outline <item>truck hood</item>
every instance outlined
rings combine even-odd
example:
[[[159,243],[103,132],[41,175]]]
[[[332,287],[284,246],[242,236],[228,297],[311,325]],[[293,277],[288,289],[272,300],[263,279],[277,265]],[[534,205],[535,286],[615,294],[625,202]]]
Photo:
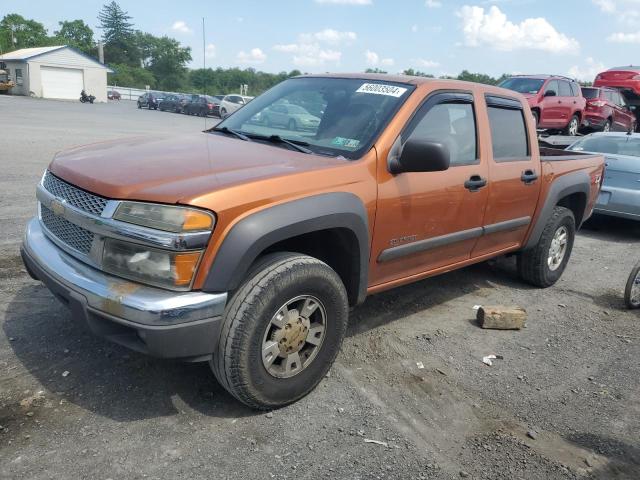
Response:
[[[194,197],[236,184],[277,176],[330,167],[347,162],[344,158],[337,158],[306,154],[261,142],[249,142],[215,133],[198,133],[177,137],[140,137],[97,143],[65,150],[55,156],[49,168],[52,173],[72,184],[91,192],[108,198],[173,203],[183,203]]]

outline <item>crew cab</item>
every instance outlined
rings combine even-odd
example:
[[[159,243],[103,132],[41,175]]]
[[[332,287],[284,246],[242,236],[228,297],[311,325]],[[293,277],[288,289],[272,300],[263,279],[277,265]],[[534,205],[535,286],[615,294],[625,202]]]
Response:
[[[602,182],[604,157],[556,150],[554,156],[540,156],[535,126],[526,98],[513,91],[481,84],[403,76],[359,74],[303,76],[286,80],[260,96],[210,130],[178,138],[151,137],[104,142],[57,153],[37,186],[38,215],[28,223],[21,252],[28,272],[41,281],[97,334],[149,355],[209,362],[216,377],[237,399],[256,409],[271,409],[291,403],[310,392],[326,374],[337,355],[347,327],[349,308],[360,304],[369,295],[506,254],[517,254],[519,276],[536,287],[550,287],[560,278],[569,260],[576,230],[591,214]],[[255,121],[266,110],[279,103],[303,104],[321,118],[317,128],[293,131]]]
[[[579,84],[575,81],[567,77],[548,75],[534,75],[532,76],[515,76],[504,80],[499,86],[521,93],[527,99],[535,120],[536,128],[544,129],[561,130],[567,135],[576,136],[584,119],[584,110],[586,106],[586,100],[582,97]]]

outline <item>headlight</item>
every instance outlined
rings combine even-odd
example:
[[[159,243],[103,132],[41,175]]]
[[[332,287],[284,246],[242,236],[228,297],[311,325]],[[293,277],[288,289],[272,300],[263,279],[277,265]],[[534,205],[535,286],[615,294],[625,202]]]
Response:
[[[195,231],[210,231],[214,228],[215,221],[214,217],[211,213],[193,208],[137,202],[122,202],[118,207],[113,217],[114,219],[129,223],[160,230],[177,233]]]
[[[157,249],[113,239],[106,239],[104,245],[102,267],[105,271],[133,280],[166,288],[188,290],[201,256],[202,251],[177,252]]]

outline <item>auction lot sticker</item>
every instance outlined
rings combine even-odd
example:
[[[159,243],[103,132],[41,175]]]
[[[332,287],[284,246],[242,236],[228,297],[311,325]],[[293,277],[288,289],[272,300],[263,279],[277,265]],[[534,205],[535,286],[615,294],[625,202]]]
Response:
[[[392,85],[379,84],[371,83],[364,83],[355,93],[366,93],[380,95],[390,96],[395,97],[399,97],[403,95],[407,90],[407,88],[400,87]]]

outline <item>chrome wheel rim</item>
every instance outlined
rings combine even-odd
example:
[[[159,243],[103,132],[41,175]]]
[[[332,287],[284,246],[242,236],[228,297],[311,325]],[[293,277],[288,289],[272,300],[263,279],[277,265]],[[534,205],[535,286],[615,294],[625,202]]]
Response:
[[[605,122],[605,124],[603,128],[603,132],[609,132],[610,130],[610,124],[609,122]]]
[[[569,236],[569,232],[565,226],[562,226],[557,229],[551,242],[549,250],[547,263],[550,270],[554,271],[559,268],[566,254]]]
[[[266,328],[263,338],[261,354],[263,365],[269,374],[278,378],[289,378],[299,374],[311,364],[319,352],[326,334],[326,311],[324,305],[317,298],[310,295],[302,295],[289,300],[274,314]]]
[[[573,136],[577,135],[578,127],[578,123],[577,119],[573,118],[571,121],[569,129],[569,135]]]
[[[636,276],[632,284],[630,295],[630,303],[635,307],[640,306],[640,270],[636,275]]]

